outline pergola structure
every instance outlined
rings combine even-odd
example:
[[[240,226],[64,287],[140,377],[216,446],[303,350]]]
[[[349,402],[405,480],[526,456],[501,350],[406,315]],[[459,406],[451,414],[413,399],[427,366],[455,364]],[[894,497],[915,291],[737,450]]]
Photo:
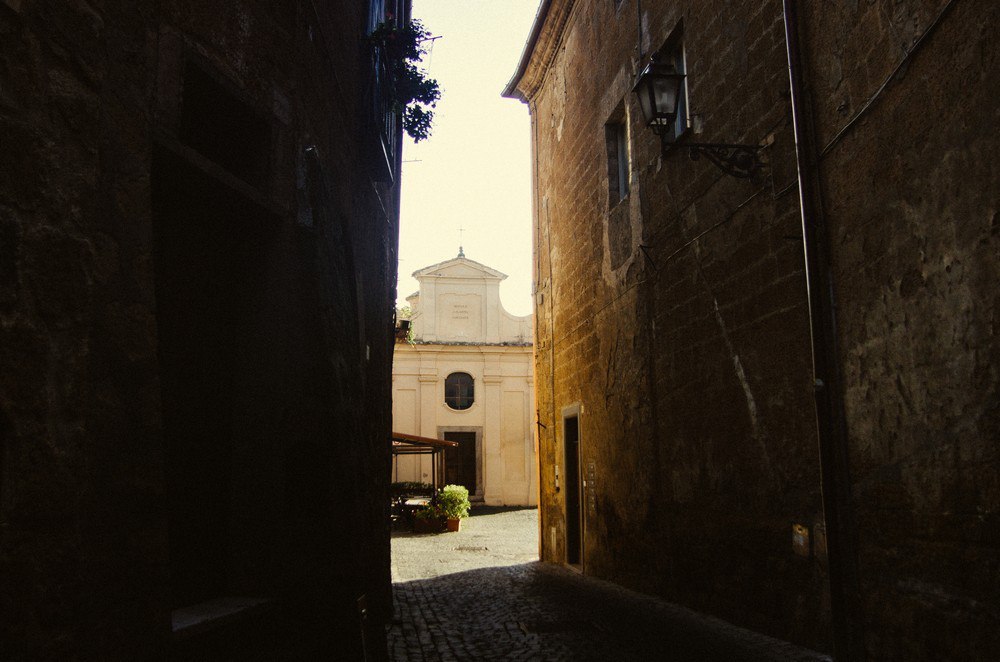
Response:
[[[453,448],[459,446],[457,442],[396,432],[392,432],[392,454],[394,459],[401,455],[432,455],[432,478],[431,483],[435,491],[443,487],[444,477],[444,463],[445,451],[449,448]]]

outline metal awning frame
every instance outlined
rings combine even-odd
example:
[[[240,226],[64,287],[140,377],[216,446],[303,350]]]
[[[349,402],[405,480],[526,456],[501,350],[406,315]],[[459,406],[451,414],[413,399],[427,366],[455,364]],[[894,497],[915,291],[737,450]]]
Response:
[[[435,491],[443,487],[445,453],[447,449],[457,447],[459,443],[447,440],[402,433],[392,432],[391,439],[391,448],[393,457],[401,455],[431,455],[432,479],[431,483]]]

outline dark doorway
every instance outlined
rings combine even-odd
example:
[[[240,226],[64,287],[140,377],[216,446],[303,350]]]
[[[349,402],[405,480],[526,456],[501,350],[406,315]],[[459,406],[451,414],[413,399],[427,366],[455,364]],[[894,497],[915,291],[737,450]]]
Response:
[[[445,440],[452,441],[459,443],[459,447],[448,449],[445,454],[445,483],[450,484],[457,484],[466,487],[471,495],[476,494],[477,483],[476,478],[476,433],[471,431],[452,431],[443,433]]]
[[[262,286],[266,247],[273,242],[274,218],[170,151],[155,147],[152,170],[155,234],[155,266],[161,395],[169,511],[171,599],[175,609],[227,594],[230,582],[228,569],[232,564],[233,457],[235,448],[234,405],[241,388],[237,375],[248,367],[246,340]]]
[[[581,534],[580,508],[581,498],[580,492],[579,449],[579,420],[577,416],[564,418],[565,472],[566,525],[567,564],[580,565],[582,556],[581,543],[582,539]]]

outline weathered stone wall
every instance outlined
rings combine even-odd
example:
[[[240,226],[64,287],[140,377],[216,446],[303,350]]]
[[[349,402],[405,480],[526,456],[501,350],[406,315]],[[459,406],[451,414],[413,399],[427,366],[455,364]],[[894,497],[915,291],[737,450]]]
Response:
[[[542,551],[545,561],[567,561],[566,448],[561,418],[580,405],[584,571],[647,590],[769,633],[823,649],[830,648],[828,579],[811,383],[809,335],[781,3],[643,2],[641,49],[635,2],[552,1],[531,62],[518,75],[515,92],[530,104],[535,157],[536,383],[541,424]],[[860,600],[851,617],[864,631],[864,646],[871,659],[987,659],[998,646],[997,525],[997,300],[996,141],[997,56],[991,35],[999,14],[989,2],[803,3],[808,95],[821,150],[820,171],[831,242],[849,434]],[[682,28],[690,107],[705,129],[687,140],[765,144],[766,173],[749,181],[732,179],[675,148],[662,157],[631,96],[638,53],[657,49]],[[619,203],[609,202],[606,122],[626,123],[632,170],[629,195]],[[806,557],[793,553],[792,525],[803,526],[812,539]]]
[[[796,200],[788,187],[795,179],[780,2],[749,3],[651,2],[643,3],[644,51],[659,49],[682,19],[691,110],[702,115],[705,133],[688,139],[713,142],[774,142],[765,152],[772,166],[767,175],[753,182],[725,177],[704,160],[692,163],[682,149],[661,157],[657,138],[643,126],[631,89],[636,71],[637,21],[634,3],[575,2],[543,86],[531,101],[536,159],[536,379],[542,434],[542,547],[545,560],[565,560],[565,465],[556,491],[555,465],[565,464],[560,412],[568,405],[580,403],[585,572],[653,592],[733,621],[814,646],[828,645],[824,559],[793,554],[791,525],[822,522],[810,381],[808,331]],[[622,202],[609,206],[604,124],[620,113],[627,122],[631,169],[630,193]]]
[[[109,652],[140,657],[157,648],[153,632],[169,630],[166,528],[163,516],[163,460],[157,369],[149,187],[151,111],[148,98],[152,66],[147,35],[156,33],[152,17],[136,8],[96,13],[85,4],[37,3],[0,4],[0,136],[0,221],[3,225],[3,258],[0,401],[3,412],[2,533],[0,540],[0,608],[5,656],[64,658],[98,656],[106,639]]]
[[[850,443],[862,603],[860,615],[871,660],[991,659],[1000,651],[1000,479],[998,449],[1000,434],[1000,345],[997,334],[1000,311],[1000,227],[996,218],[1000,173],[996,163],[1000,61],[994,33],[1000,24],[1000,7],[990,1],[952,2],[930,1],[809,5],[804,17],[811,85],[825,207],[830,229]]]
[[[361,651],[356,599],[364,593],[377,619],[389,613],[387,494],[392,308],[396,258],[396,188],[371,181],[370,69],[363,37],[368,16],[364,2],[282,3],[246,0],[219,6],[178,1],[98,4],[8,0],[0,3],[0,602],[0,634],[6,659],[149,659],[169,651],[171,610],[198,594],[272,597],[286,627],[267,635],[295,633],[304,656],[334,649],[348,657]],[[203,75],[214,108],[236,108],[259,133],[227,144],[225,123],[210,126],[194,111],[196,75]],[[199,525],[209,534],[217,557],[196,548]]]

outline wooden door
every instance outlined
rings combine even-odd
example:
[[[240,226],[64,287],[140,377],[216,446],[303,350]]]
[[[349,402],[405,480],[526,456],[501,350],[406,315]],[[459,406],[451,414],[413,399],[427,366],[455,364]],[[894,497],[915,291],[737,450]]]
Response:
[[[476,432],[460,432],[452,431],[444,433],[444,438],[449,441],[459,442],[459,446],[455,448],[448,448],[445,454],[445,484],[458,484],[466,487],[471,495],[476,494]]]
[[[577,565],[582,563],[583,551],[581,497],[579,431],[579,420],[577,416],[564,418],[565,472],[566,529],[566,553],[567,563],[571,565]]]

